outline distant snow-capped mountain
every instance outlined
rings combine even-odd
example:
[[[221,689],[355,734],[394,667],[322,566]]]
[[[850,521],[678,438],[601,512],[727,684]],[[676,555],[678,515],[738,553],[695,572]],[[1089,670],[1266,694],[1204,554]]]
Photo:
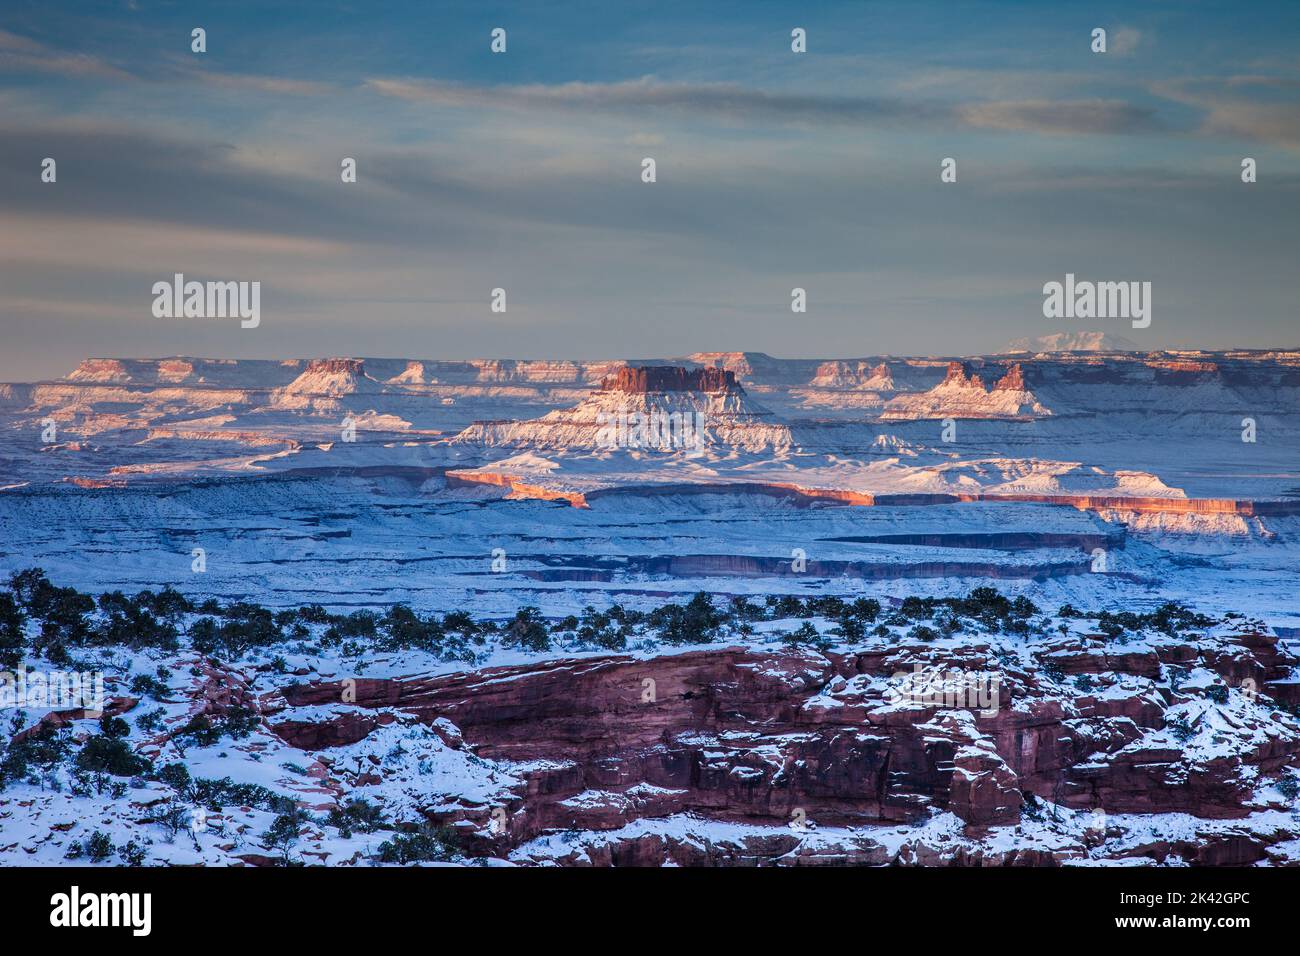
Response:
[[[1061,332],[1035,337],[1025,337],[1012,340],[999,354],[1081,351],[1097,351],[1101,352],[1122,351],[1142,351],[1141,347],[1127,338],[1100,331],[1085,331],[1081,332]]]

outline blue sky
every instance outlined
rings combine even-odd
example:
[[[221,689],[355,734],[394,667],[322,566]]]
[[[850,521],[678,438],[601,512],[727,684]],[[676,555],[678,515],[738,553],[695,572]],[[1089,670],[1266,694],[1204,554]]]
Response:
[[[511,4],[11,3],[0,15],[0,380],[59,376],[85,355],[637,357],[744,348],[797,357],[994,351],[1010,338],[1063,330],[1041,315],[1042,285],[1072,272],[1083,278],[1153,282],[1152,327],[1084,321],[1152,347],[1300,346],[1296,317],[1300,225],[1300,3],[689,3]],[[199,279],[262,281],[262,323],[256,330],[218,319],[159,320],[150,313],[152,283],[178,272]],[[790,314],[790,288],[807,288],[808,314]],[[500,25],[509,34],[506,54],[489,52],[489,32]],[[1259,161],[1259,183],[1240,183],[1241,157]],[[939,183],[939,161],[957,158],[958,183]],[[807,29],[808,54],[790,53],[790,29]],[[357,158],[359,182],[340,183],[339,161]],[[1089,51],[1092,28],[1108,29],[1109,53]],[[57,159],[58,183],[40,183],[40,160]],[[206,28],[208,53],[190,52],[190,29]],[[508,312],[488,310],[493,287],[507,288]],[[639,181],[644,156],[656,158],[658,182]]]

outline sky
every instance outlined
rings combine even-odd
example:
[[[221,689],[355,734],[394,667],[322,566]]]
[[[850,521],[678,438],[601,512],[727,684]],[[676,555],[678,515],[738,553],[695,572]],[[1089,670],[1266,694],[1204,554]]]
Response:
[[[1016,337],[1099,328],[1151,348],[1300,347],[1300,2],[763,2],[472,3],[6,2],[0,9],[0,382],[60,377],[87,356],[625,358],[743,349],[790,357],[989,353]],[[1152,325],[1134,330],[1127,319],[1044,319],[1043,286],[1070,273],[1087,280],[1151,282]],[[155,318],[152,285],[179,273],[192,280],[261,282],[261,324],[250,329],[229,318]],[[1241,182],[1242,158],[1257,161],[1257,183]],[[940,182],[942,159],[956,159],[957,182]],[[807,312],[791,312],[792,288],[806,289]],[[1093,29],[1107,30],[1107,53],[1091,52]],[[342,158],[356,159],[357,182],[341,181]],[[791,52],[793,28],[806,30],[807,53]],[[506,289],[506,312],[491,311],[492,289]],[[206,30],[206,53],[191,51],[193,28]],[[506,52],[491,52],[491,31],[506,30]],[[56,159],[56,182],[41,182],[44,158]],[[655,159],[656,182],[641,181],[644,158]]]

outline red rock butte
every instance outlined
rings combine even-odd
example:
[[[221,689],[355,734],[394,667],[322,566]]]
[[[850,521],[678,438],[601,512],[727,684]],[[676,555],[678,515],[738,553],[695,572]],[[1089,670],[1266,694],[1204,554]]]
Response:
[[[987,387],[979,375],[967,367],[964,362],[953,361],[948,363],[946,376],[941,385],[954,384],[965,387],[975,387],[988,391]],[[1010,365],[1005,373],[993,386],[993,391],[1023,391],[1025,387],[1022,368],[1019,362]]]
[[[673,391],[725,392],[741,390],[733,372],[725,369],[708,367],[696,369],[689,369],[677,366],[622,367],[613,375],[601,380],[600,391],[617,391],[629,393],[641,393]]]
[[[364,360],[352,358],[324,358],[311,360],[305,372],[317,372],[362,374],[364,370]]]

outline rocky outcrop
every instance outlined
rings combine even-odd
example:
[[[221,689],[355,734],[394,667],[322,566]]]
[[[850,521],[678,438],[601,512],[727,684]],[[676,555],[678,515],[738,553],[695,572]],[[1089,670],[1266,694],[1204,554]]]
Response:
[[[886,404],[881,416],[884,422],[932,418],[979,419],[1009,419],[1022,420],[1046,417],[1052,414],[1026,386],[1020,362],[1011,364],[990,390],[977,372],[971,369],[964,362],[954,361],[948,364],[945,378],[935,387],[923,393],[897,395]]]
[[[1253,779],[1295,762],[1300,750],[1300,725],[1233,704],[1215,705],[1199,695],[1160,690],[1152,681],[1165,661],[1223,666],[1239,652],[1254,659],[1254,668],[1233,666],[1267,680],[1295,663],[1262,635],[1243,635],[1216,649],[1174,641],[1154,650],[1115,653],[1075,637],[1045,642],[1035,656],[1068,676],[1054,680],[1035,667],[1006,666],[986,643],[941,650],[913,642],[850,654],[721,648],[644,658],[622,655],[547,661],[425,678],[356,680],[346,691],[358,712],[315,723],[275,718],[283,710],[338,703],[346,685],[332,681],[291,685],[260,699],[275,733],[293,746],[314,750],[355,742],[399,712],[456,730],[447,741],[519,773],[523,781],[509,801],[509,826],[483,843],[481,852],[503,853],[551,831],[621,832],[634,822],[680,815],[778,828],[805,819],[823,827],[913,826],[937,811],[954,814],[971,834],[1020,822],[1024,808],[1040,797],[1072,809],[1116,814],[1181,812],[1212,821],[1244,817]],[[922,668],[968,675],[997,673],[1000,691],[993,699],[891,696],[890,682]],[[701,861],[670,835],[627,834],[597,845],[583,861],[610,864]],[[1195,753],[1200,737],[1180,745],[1164,730],[1168,714],[1185,715],[1189,706],[1238,735],[1225,748],[1216,729],[1212,754]],[[740,863],[746,855],[777,858],[792,850],[779,829],[767,832],[780,846],[742,841],[708,863]],[[483,827],[490,808],[430,812],[442,822],[467,821]],[[864,845],[821,860],[868,862],[885,851]],[[1068,674],[1103,673],[1096,690],[1071,692]],[[1224,850],[1227,859],[1256,853]],[[1018,862],[1056,862],[1032,855]]]
[[[948,364],[946,374],[940,385],[959,388],[978,388],[983,390],[983,382],[963,362],[953,361]]]
[[[50,732],[73,726],[77,721],[89,718],[96,719],[100,716],[115,717],[130,711],[140,702],[138,698],[123,696],[106,699],[102,711],[93,711],[83,708],[52,711],[43,716],[37,723],[17,733],[11,738],[11,742],[17,743],[34,736],[40,736]]]
[[[92,358],[82,361],[67,377],[67,381],[81,383],[106,383],[119,384],[131,381],[131,376],[122,361],[113,359],[96,359]]]
[[[368,378],[363,360],[349,358],[313,359],[298,377],[276,393],[277,400],[294,396],[338,396],[347,395],[364,388],[377,391],[379,384]]]
[[[809,385],[815,388],[842,389],[855,389],[869,391],[894,391],[895,385],[888,367],[884,362],[872,363],[864,361],[828,361],[820,364]]]
[[[1005,375],[996,382],[993,387],[993,391],[1022,391],[1026,388],[1020,363],[1014,363],[1008,370]]]

